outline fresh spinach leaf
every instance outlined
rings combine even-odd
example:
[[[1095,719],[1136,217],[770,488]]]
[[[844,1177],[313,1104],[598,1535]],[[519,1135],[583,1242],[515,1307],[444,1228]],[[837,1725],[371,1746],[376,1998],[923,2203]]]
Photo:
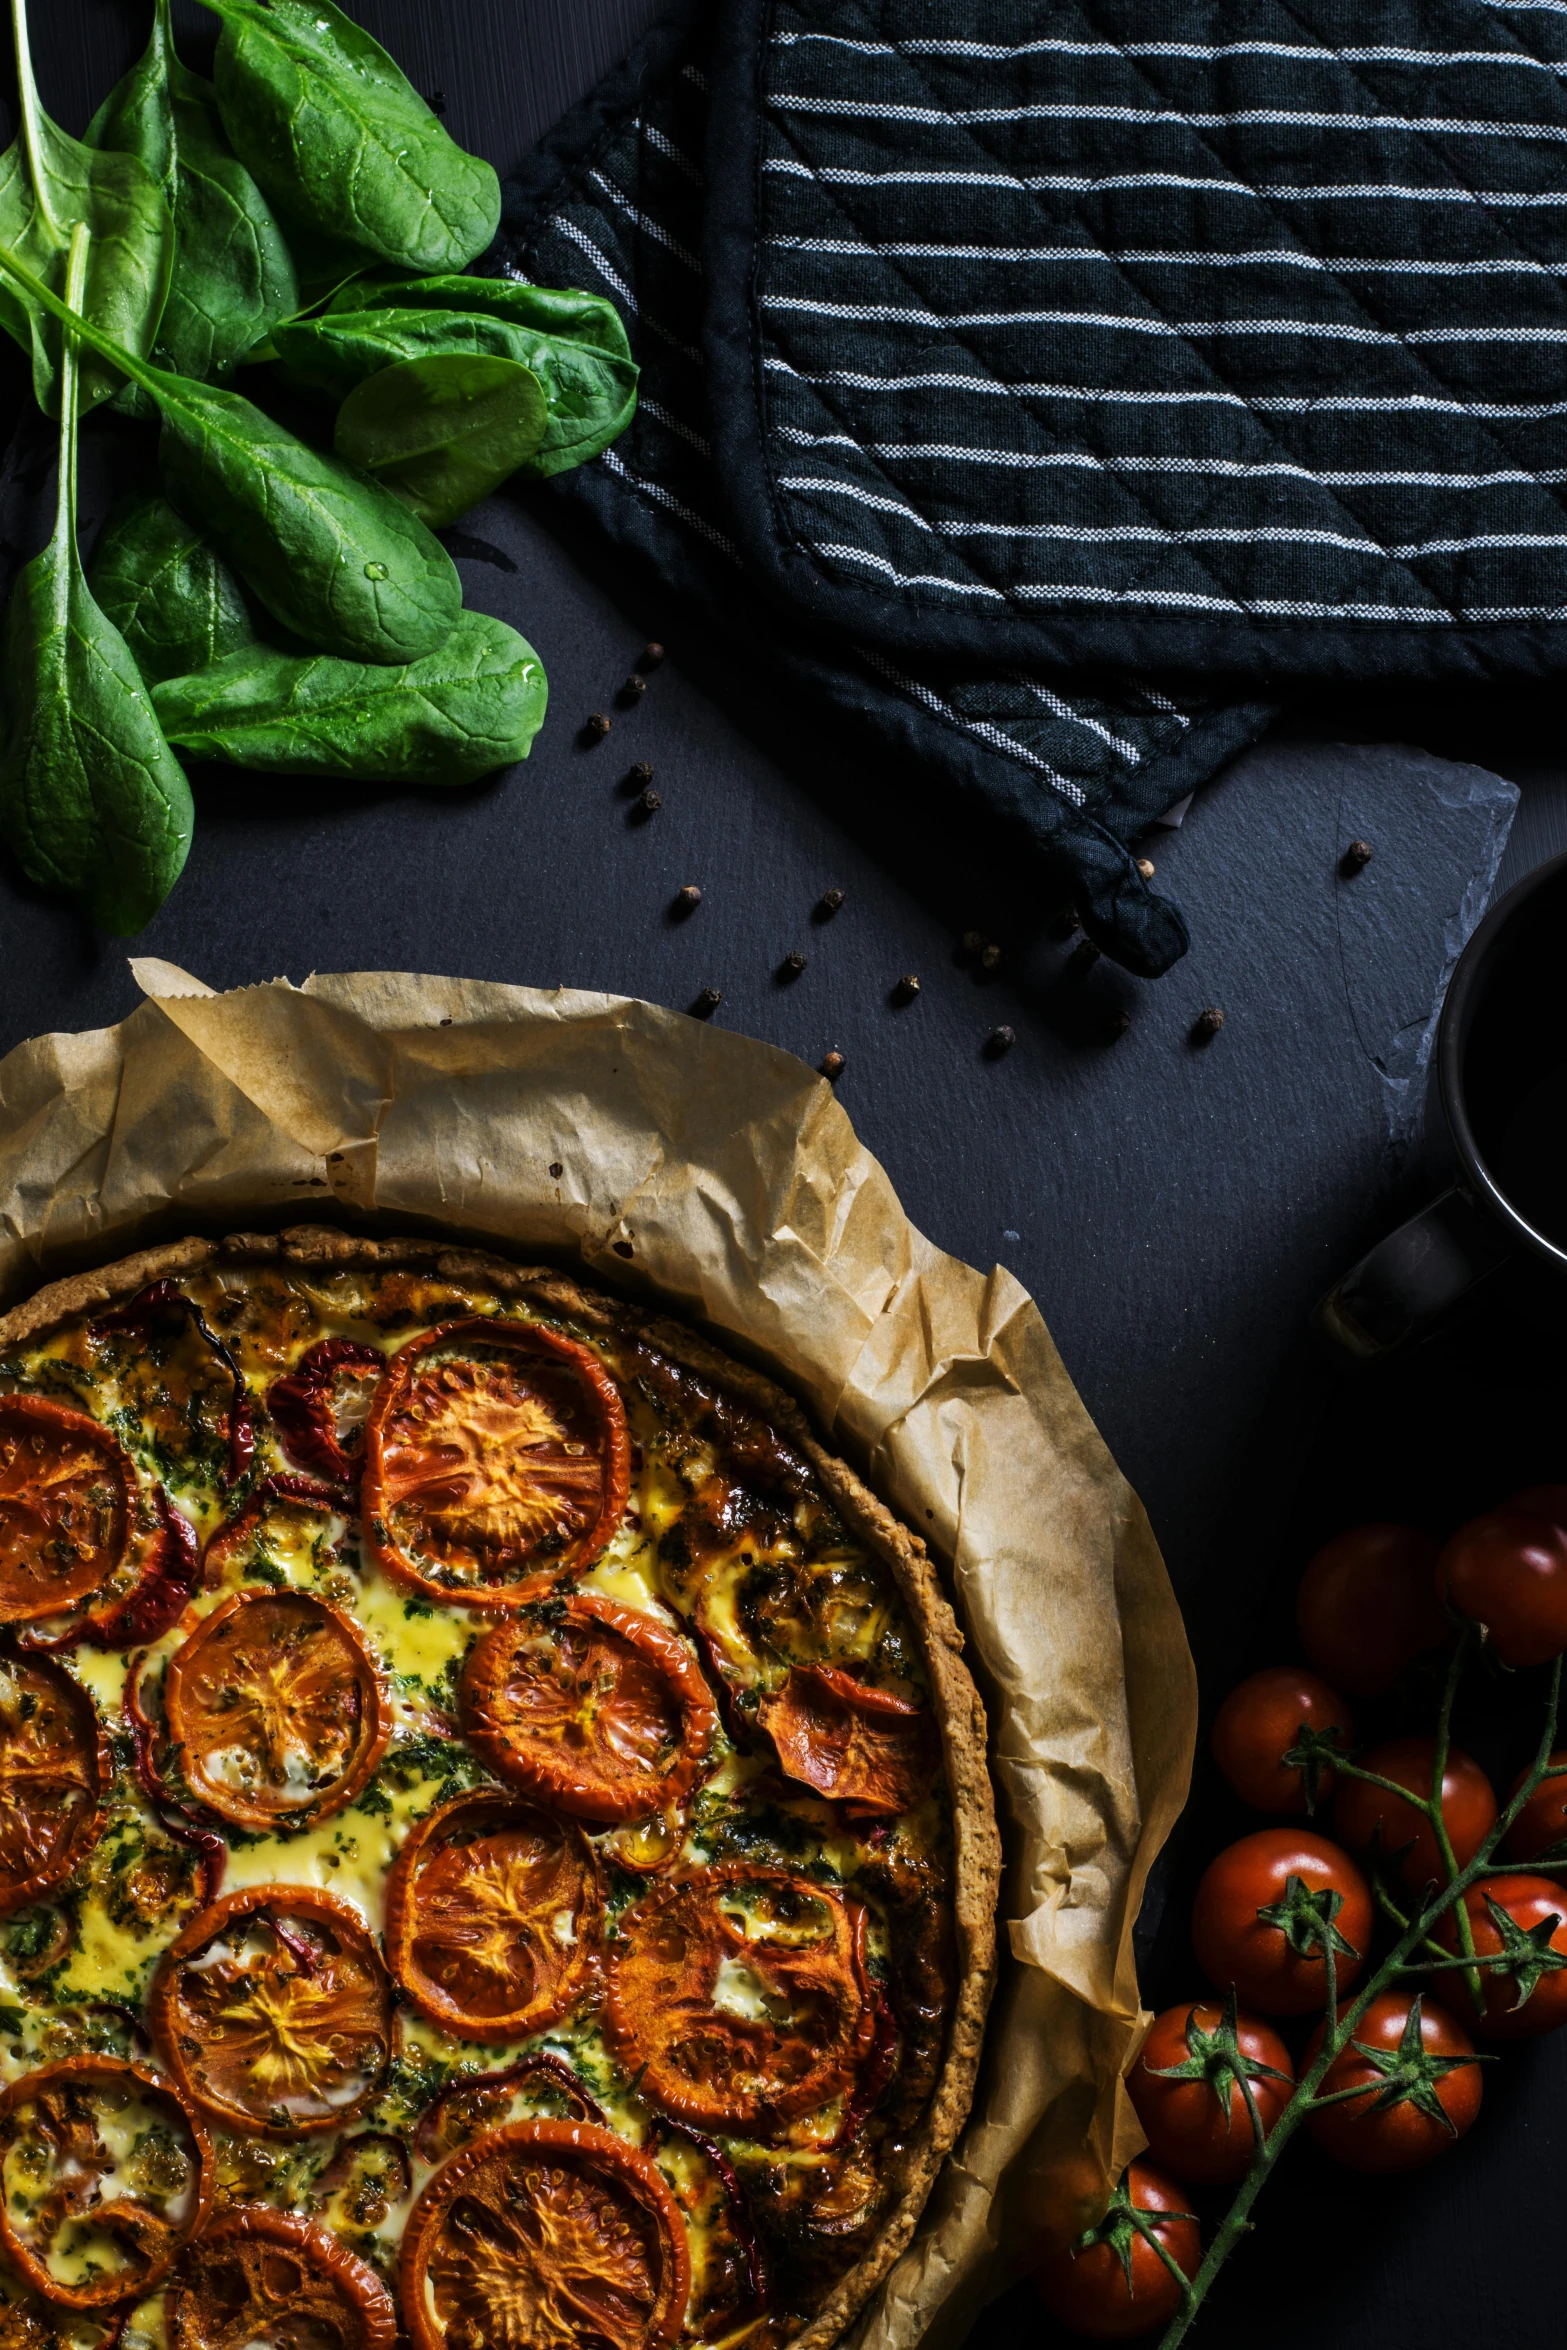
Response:
[[[630,361],[630,347],[619,312],[608,299],[580,290],[541,287],[519,278],[450,273],[408,278],[376,273],[358,275],[334,291],[326,307],[339,314],[370,309],[429,308],[490,317],[536,333],[597,348],[608,356]]]
[[[525,756],[546,712],[547,684],[538,656],[512,628],[486,615],[466,611],[439,651],[405,667],[393,668],[283,653],[255,645],[194,674],[155,686],[153,702],[168,738],[191,757],[283,773],[414,784],[465,784]]]
[[[334,457],[312,449],[240,396],[154,367],[124,350],[69,308],[0,244],[0,269],[63,324],[75,321],[84,342],[150,393],[161,414],[160,459],[166,489],[179,510],[196,519],[270,613],[310,643],[345,658],[402,664],[435,649],[450,631],[461,608],[461,586],[453,562],[429,530],[398,497]]]
[[[83,573],[75,531],[78,371],[74,347],[62,351],[57,509],[52,540],[19,574],[7,611],[0,665],[9,724],[0,766],[0,827],[32,880],[71,897],[91,921],[119,935],[142,930],[162,903],[184,865],[192,837],[193,807],[185,775],[171,752],[125,641],[93,600]],[[66,286],[79,295],[88,275],[89,231],[78,223],[68,258]]]
[[[34,83],[24,0],[11,0],[21,122],[16,139],[0,159],[0,239],[56,293],[64,289],[73,228],[83,222],[90,233],[80,307],[85,315],[138,356],[151,349],[167,297],[175,249],[175,226],[154,178],[135,155],[98,152],[65,134],[42,109]],[[0,286],[0,323],[31,356],[35,397],[46,414],[58,415],[61,344],[59,327],[13,285]],[[122,390],[123,375],[86,352],[80,356],[78,399],[85,409]]]
[[[491,242],[500,218],[499,182],[490,164],[459,149],[386,51],[329,0],[203,0],[223,21],[214,70],[218,103],[229,138],[291,230],[301,231],[323,248],[422,271],[461,269]]]
[[[333,438],[338,453],[394,489],[432,529],[446,526],[487,496],[536,453],[546,430],[547,408],[539,377],[509,358],[441,354],[396,363],[367,378],[340,407]]]
[[[424,306],[405,299],[412,288],[390,288],[391,307],[333,308],[321,316],[284,322],[274,330],[269,348],[297,383],[341,400],[374,373],[395,362],[450,352],[508,358],[533,370],[543,386],[547,407],[546,433],[526,469],[540,478],[562,471],[595,456],[625,429],[635,409],[637,369],[625,347],[617,315],[605,304],[594,305],[612,320],[622,347],[616,350],[594,333],[579,340],[532,326],[521,316]],[[484,284],[478,280],[436,280],[461,286]],[[590,316],[580,322],[591,331],[600,323]]]
[[[144,491],[132,494],[116,509],[99,541],[87,577],[101,609],[121,633],[148,685],[203,668],[259,640],[239,581],[208,540],[160,494]]]
[[[176,248],[169,295],[152,355],[158,363],[200,380],[224,375],[300,300],[297,277],[281,228],[259,187],[232,150],[224,136],[212,84],[183,65],[174,50],[168,0],[156,0],[149,48],[101,107],[85,135],[89,148],[125,152],[138,156],[159,186],[176,224]]]

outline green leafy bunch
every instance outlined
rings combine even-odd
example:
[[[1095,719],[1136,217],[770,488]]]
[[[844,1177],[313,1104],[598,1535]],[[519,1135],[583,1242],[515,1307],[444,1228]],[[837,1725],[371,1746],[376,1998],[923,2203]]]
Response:
[[[59,422],[59,485],[50,544],[19,575],[3,625],[0,832],[30,877],[104,928],[127,935],[149,922],[183,868],[194,811],[181,757],[272,773],[420,785],[465,784],[525,757],[546,710],[543,664],[516,630],[464,608],[456,566],[435,535],[518,472],[542,477],[592,458],[626,427],[635,406],[636,371],[619,317],[607,301],[472,272],[498,226],[500,188],[490,165],[460,149],[387,53],[329,0],[202,0],[222,22],[211,82],[175,53],[167,0],[156,0],[149,46],[75,141],[43,112],[32,76],[25,0],[11,0],[21,127],[0,163],[0,325],[28,352],[38,407]],[[157,430],[155,465],[119,504],[85,572],[76,534],[78,420],[104,401]],[[320,424],[296,433],[264,405],[270,386],[312,403]],[[260,400],[234,388],[243,367]]]

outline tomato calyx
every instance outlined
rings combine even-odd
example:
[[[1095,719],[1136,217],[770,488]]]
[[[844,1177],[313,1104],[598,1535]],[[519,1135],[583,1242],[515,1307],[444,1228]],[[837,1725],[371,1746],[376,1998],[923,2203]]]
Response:
[[[523,2087],[530,2080],[539,2080],[556,2089],[567,2101],[571,2119],[608,2127],[607,2115],[566,2061],[545,2051],[534,2051],[511,2065],[490,2073],[472,2074],[449,2083],[423,2111],[415,2128],[413,2150],[422,2162],[439,2162],[450,2149],[440,2146],[440,2128],[454,2104],[476,2093]]]
[[[1525,1927],[1488,1891],[1483,1891],[1484,1904],[1501,1943],[1500,1954],[1476,1957],[1472,1963],[1515,1985],[1516,1995],[1505,2012],[1515,2015],[1526,2006],[1543,1976],[1567,1968],[1567,1952],[1553,1947],[1553,1938],[1567,1914],[1567,1904],[1562,1912],[1549,1914],[1532,1927]]]
[[[1397,2049],[1384,2049],[1350,2038],[1346,2044],[1379,2076],[1382,2085],[1373,2094],[1365,2083],[1312,2099],[1312,2110],[1320,2110],[1357,2098],[1370,2101],[1359,2109],[1368,2114],[1383,2112],[1406,2102],[1455,2138],[1460,2135],[1440,2098],[1437,2084],[1448,2075],[1473,2064],[1497,2060],[1493,2055],[1476,2052],[1450,2057],[1426,2048],[1422,2028],[1422,1994],[1416,1993],[1411,2001]]]
[[[1262,2125],[1249,2083],[1259,2079],[1275,2080],[1293,2089],[1292,2075],[1244,2052],[1239,2043],[1239,1998],[1233,1984],[1228,1990],[1219,2022],[1210,2030],[1199,2023],[1195,2005],[1188,2018],[1184,2035],[1189,2056],[1173,2067],[1148,2067],[1152,2079],[1207,2082],[1223,2114],[1229,2114],[1232,2089],[1238,2089],[1260,2139]]]
[[[113,1330],[155,1329],[158,1323],[184,1314],[233,1381],[233,1394],[228,1417],[228,1461],[222,1482],[232,1487],[249,1469],[254,1456],[255,1441],[244,1374],[232,1350],[211,1328],[197,1303],[183,1292],[172,1279],[163,1279],[148,1286],[127,1304],[99,1318],[93,1325],[94,1333]]]
[[[1335,1769],[1343,1765],[1352,1750],[1341,1732],[1335,1727],[1320,1731],[1302,1722],[1295,1743],[1281,1758],[1285,1767],[1300,1769],[1302,1775],[1307,1816],[1314,1816],[1318,1802],[1331,1783]]]
[[[266,1405],[289,1459],[299,1467],[318,1473],[341,1488],[356,1488],[362,1459],[358,1445],[351,1451],[339,1424],[336,1403],[338,1385],[345,1375],[378,1381],[386,1368],[386,1358],[376,1349],[345,1338],[322,1340],[308,1349],[290,1371],[271,1383],[266,1392]]]
[[[1184,2289],[1189,2280],[1165,2247],[1158,2230],[1180,2220],[1197,2225],[1197,2215],[1185,2211],[1145,2210],[1132,2200],[1129,2170],[1115,2183],[1103,2219],[1082,2233],[1069,2248],[1077,2256],[1099,2245],[1107,2246],[1119,2263],[1129,2292],[1133,2285],[1132,2255],[1137,2238],[1146,2242]]]
[[[1342,1894],[1332,1885],[1313,1891],[1298,1874],[1288,1876],[1283,1900],[1256,1909],[1258,1920],[1279,1930],[1293,1953],[1304,1958],[1332,1953],[1358,1962],[1364,1955],[1340,1933],[1334,1922],[1344,1904]]]

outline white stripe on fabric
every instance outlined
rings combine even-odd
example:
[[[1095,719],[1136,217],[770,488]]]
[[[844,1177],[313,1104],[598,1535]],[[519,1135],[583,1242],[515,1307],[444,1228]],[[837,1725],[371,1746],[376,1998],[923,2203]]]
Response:
[[[1070,583],[1017,586],[1009,592],[1012,598],[1036,601],[1069,601],[1186,610],[1213,610],[1253,617],[1289,619],[1348,619],[1450,626],[1455,617],[1463,621],[1552,622],[1567,618],[1567,607],[1438,607],[1306,602],[1295,600],[1260,599],[1249,602],[1186,591],[1100,588]],[[941,575],[906,575],[881,558],[854,546],[812,542],[813,551],[821,556],[865,564],[898,585],[936,588],[1005,601],[1001,591],[947,580]]]
[[[1175,718],[1183,729],[1191,725],[1191,718],[1172,701],[1145,681],[1137,681],[1138,689],[1152,706]]]
[[[1032,694],[1057,718],[1081,728],[1096,736],[1132,766],[1141,764],[1143,754],[1139,746],[1115,733],[1101,722],[1064,701],[1038,681],[1013,671],[1010,679]]]
[[[699,186],[705,185],[705,176],[699,165],[680,150],[660,128],[639,118],[633,127],[645,141]]]
[[[666,429],[683,439],[704,456],[711,457],[712,448],[709,440],[658,402],[645,394],[640,394],[637,404],[637,413],[649,415]]]
[[[1127,266],[1163,266],[1214,269],[1272,265],[1329,273],[1451,277],[1503,275],[1567,276],[1567,261],[1547,263],[1528,258],[1481,258],[1446,261],[1353,256],[1322,256],[1297,248],[1263,248],[1234,251],[1119,250],[1113,255],[1095,246],[1037,247],[890,243],[871,246],[863,240],[795,237],[781,234],[762,241],[781,253],[939,260],[974,260],[990,262],[1093,264],[1117,269]]]
[[[764,358],[765,371],[784,375],[807,386],[889,393],[925,389],[954,389],[1007,398],[1018,396],[1137,406],[1217,405],[1279,414],[1427,412],[1467,416],[1490,421],[1539,421],[1567,415],[1567,401],[1536,403],[1471,402],[1425,394],[1389,395],[1245,396],[1221,390],[1143,390],[966,376],[940,371],[884,378],[850,370],[800,371],[775,354]]]
[[[738,548],[723,534],[701,516],[655,482],[631,470],[611,447],[601,452],[598,461],[649,500],[671,512],[717,547],[737,565],[741,560]]]
[[[645,213],[610,179],[596,169],[589,172],[588,177],[634,225],[638,230],[666,249],[683,264],[698,274],[702,274],[701,259]]]
[[[814,96],[804,93],[774,93],[768,103],[781,113],[956,127],[1044,120],[1099,122],[1219,130],[1245,127],[1358,128],[1362,130],[1567,142],[1567,125],[1458,118],[1254,108],[1202,113],[1175,109],[1037,102],[1010,107],[948,109]]]
[[[1204,526],[1187,530],[1148,524],[1085,526],[1068,523],[1015,523],[951,522],[931,520],[904,502],[885,497],[837,477],[779,476],[778,487],[789,490],[827,493],[873,509],[898,515],[930,534],[944,539],[981,538],[1064,541],[1069,543],[1182,545],[1259,543],[1327,545],[1382,558],[1388,551],[1377,541],[1309,527],[1271,526],[1238,527]],[[1567,544],[1567,537],[1544,542]]]
[[[596,268],[615,291],[629,312],[663,342],[699,367],[704,365],[703,354],[697,349],[682,342],[656,319],[643,313],[631,288],[615,270],[598,245],[562,213],[551,217],[549,226],[572,242],[591,258]]]
[[[1489,64],[1567,74],[1567,62],[1540,59],[1523,52],[1475,50],[1447,52],[1376,47],[1346,48],[1255,40],[1208,45],[1148,41],[1123,43],[1045,39],[1014,45],[919,37],[898,43],[864,40],[822,32],[783,32],[773,34],[770,45],[781,50],[815,42],[857,54],[894,58],[906,56],[958,57],[1002,62],[1043,54],[1116,58],[1143,57],[1208,62],[1243,56],[1281,57],[1327,65],[1391,64],[1424,67]]]
[[[936,329],[953,328],[1043,326],[1087,327],[1180,339],[1296,334],[1359,344],[1396,347],[1443,342],[1555,343],[1567,341],[1567,327],[1449,326],[1396,331],[1337,321],[1262,316],[1250,319],[1173,321],[1150,315],[1061,310],[953,312],[947,314],[890,305],[827,302],[801,296],[768,295],[758,305],[764,311],[849,320],[858,323],[904,324]]]
[[[1332,487],[1414,486],[1441,489],[1481,489],[1507,484],[1557,486],[1567,482],[1567,468],[1500,468],[1481,474],[1458,474],[1416,470],[1334,471],[1283,461],[1125,455],[1108,456],[1086,451],[1014,451],[947,444],[894,444],[865,442],[864,452],[879,459],[959,461],[1021,469],[1091,469],[1109,473],[1171,474],[1215,478],[1288,477]],[[810,434],[800,428],[779,426],[778,436],[800,447],[841,447],[859,451],[863,445],[850,434]]]
[[[1251,201],[1296,201],[1385,199],[1446,204],[1476,203],[1499,207],[1559,207],[1567,205],[1567,190],[1518,191],[1449,186],[1350,184],[1257,186],[1238,180],[1153,171],[1093,176],[1058,174],[1019,176],[996,172],[947,171],[906,167],[877,172],[847,167],[813,167],[792,158],[765,159],[764,171],[816,181],[823,185],[871,186],[894,185],[955,185],[1004,188],[1019,192],[1084,194],[1169,187],[1237,197]]]
[[[1075,805],[1082,806],[1087,801],[1084,790],[1018,741],[987,721],[968,718],[932,689],[905,675],[868,647],[855,648],[865,666],[947,722],[1034,768]]]

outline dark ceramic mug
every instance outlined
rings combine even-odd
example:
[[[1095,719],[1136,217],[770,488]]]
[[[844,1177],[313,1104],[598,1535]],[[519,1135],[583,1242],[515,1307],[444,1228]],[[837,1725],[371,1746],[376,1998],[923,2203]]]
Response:
[[[1460,1171],[1453,1187],[1375,1246],[1325,1297],[1317,1311],[1318,1328],[1339,1348],[1360,1359],[1374,1358],[1428,1332],[1505,1268],[1513,1267],[1554,1292],[1567,1282],[1567,863],[1567,854],[1537,869],[1511,891],[1481,922],[1457,963],[1439,1021],[1436,1061],[1440,1100]]]

